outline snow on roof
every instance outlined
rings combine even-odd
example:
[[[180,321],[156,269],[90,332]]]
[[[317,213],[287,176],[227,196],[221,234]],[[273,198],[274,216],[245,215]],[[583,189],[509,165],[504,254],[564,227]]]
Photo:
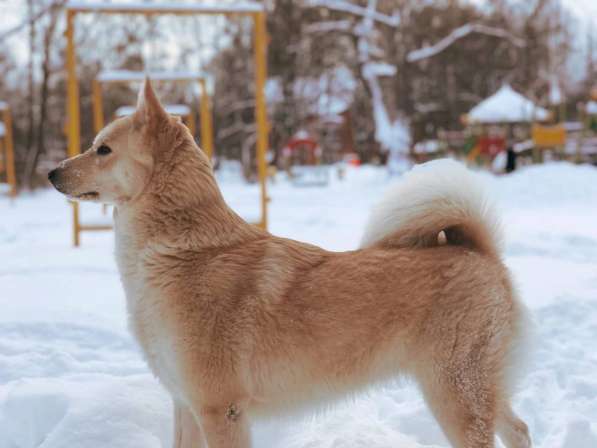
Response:
[[[216,14],[249,13],[264,11],[263,5],[250,1],[241,1],[229,4],[204,4],[163,2],[159,3],[134,2],[126,3],[91,2],[79,1],[70,1],[66,4],[68,9],[78,12],[130,13],[139,13],[150,12],[177,14],[200,13]]]
[[[5,126],[1,121],[0,123],[0,136],[4,136],[5,134]]]
[[[597,101],[589,101],[586,105],[586,113],[593,115],[597,115]]]
[[[538,106],[531,101],[515,91],[507,84],[499,89],[495,94],[489,97],[469,111],[468,118],[471,123],[504,123],[527,122],[536,120],[541,121],[546,120],[549,116],[549,111],[543,108]]]
[[[0,110],[4,110],[8,108],[8,104],[5,102],[4,101],[0,101]]]
[[[163,107],[169,114],[174,115],[185,116],[190,114],[190,107],[186,105],[182,104],[175,104],[171,105],[164,105]],[[118,117],[128,116],[133,114],[136,110],[136,107],[132,106],[121,106],[116,110],[115,115]]]
[[[525,45],[523,40],[502,29],[479,24],[466,24],[453,30],[450,34],[433,45],[424,47],[420,49],[411,51],[407,56],[407,62],[414,62],[434,56],[447,48],[460,39],[472,33],[478,33],[497,37],[507,39],[514,45],[520,47]]]
[[[104,70],[99,72],[96,77],[97,81],[106,82],[133,81],[143,81],[147,75],[152,80],[168,81],[183,80],[195,80],[201,78],[201,76],[198,72],[182,71],[171,71],[151,72],[122,70]]]

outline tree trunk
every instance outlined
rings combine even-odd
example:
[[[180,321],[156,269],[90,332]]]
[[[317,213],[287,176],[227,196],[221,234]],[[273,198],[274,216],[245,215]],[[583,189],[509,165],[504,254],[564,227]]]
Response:
[[[28,158],[33,144],[34,136],[35,119],[34,114],[35,93],[34,90],[34,65],[35,43],[35,36],[36,32],[35,28],[35,24],[33,0],[27,0],[27,12],[29,20],[29,49],[28,72],[28,84],[27,113],[28,123],[25,147],[25,153],[27,160]],[[24,183],[30,188],[27,181]],[[25,164],[25,169],[27,172],[27,164]],[[25,179],[27,176],[25,172]]]
[[[40,112],[37,129],[37,143],[35,148],[28,151],[27,156],[25,179],[25,183],[29,188],[33,188],[33,182],[40,155],[45,152],[45,130],[47,115],[47,107],[49,91],[49,81],[51,74],[51,66],[50,62],[51,56],[51,48],[58,17],[59,7],[64,1],[52,5],[50,12],[50,20],[44,34],[43,45],[42,78],[40,97]]]

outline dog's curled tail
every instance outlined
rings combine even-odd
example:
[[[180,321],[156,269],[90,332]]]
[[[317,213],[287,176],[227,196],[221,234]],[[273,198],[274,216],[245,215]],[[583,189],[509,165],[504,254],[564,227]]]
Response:
[[[392,188],[372,211],[361,242],[361,247],[381,246],[402,248],[413,247],[431,247],[444,243],[469,247],[489,256],[499,257],[501,250],[501,228],[493,206],[489,201],[479,175],[472,172],[460,163],[449,160],[438,160],[418,166],[410,172],[396,185]],[[446,239],[439,235],[443,231]]]

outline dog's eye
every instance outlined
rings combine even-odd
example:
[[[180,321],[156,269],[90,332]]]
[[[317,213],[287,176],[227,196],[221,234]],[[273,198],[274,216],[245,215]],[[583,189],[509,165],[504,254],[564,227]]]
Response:
[[[112,152],[111,148],[105,145],[101,145],[101,146],[97,148],[97,154],[101,156],[104,156],[109,154]]]

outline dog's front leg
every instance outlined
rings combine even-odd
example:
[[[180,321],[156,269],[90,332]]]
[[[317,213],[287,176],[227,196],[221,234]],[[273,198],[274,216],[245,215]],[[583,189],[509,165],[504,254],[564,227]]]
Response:
[[[197,423],[191,411],[185,406],[178,403],[174,402],[174,432],[173,437],[174,439],[173,448],[205,448],[206,444],[200,427]]]
[[[222,401],[221,404],[209,405],[200,405],[197,411],[196,411],[209,448],[250,448],[250,431],[248,419],[246,412],[247,401],[241,400]]]

